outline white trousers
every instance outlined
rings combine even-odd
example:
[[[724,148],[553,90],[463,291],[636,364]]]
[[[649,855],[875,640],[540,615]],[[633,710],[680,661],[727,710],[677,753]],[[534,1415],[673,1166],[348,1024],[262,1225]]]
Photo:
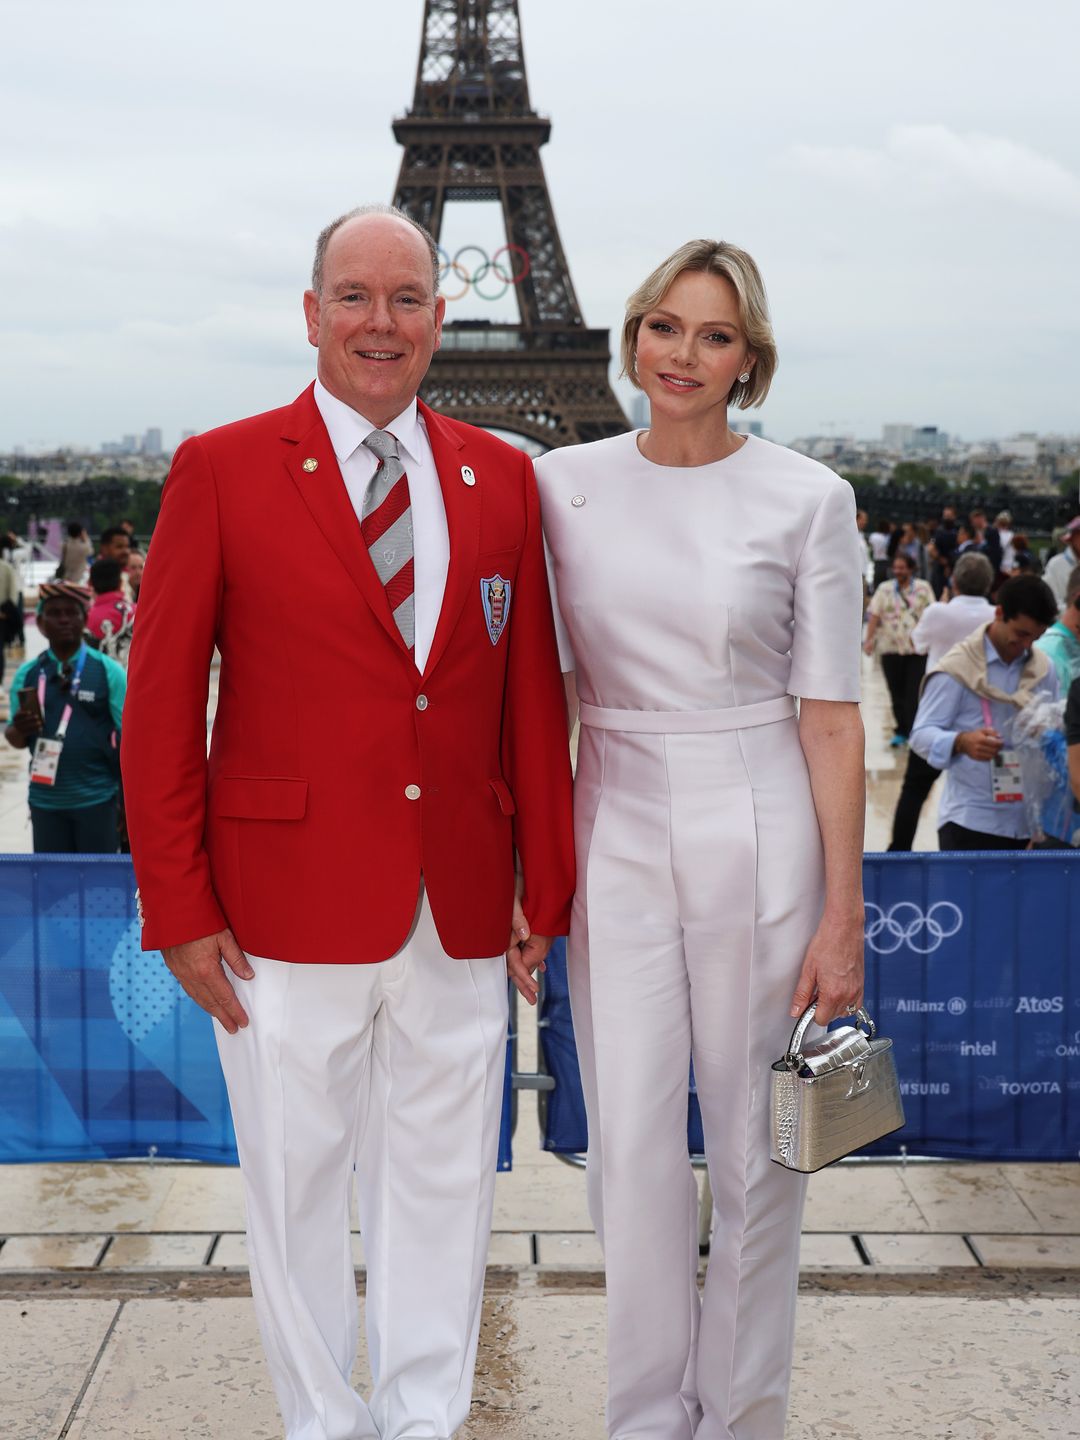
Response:
[[[791,994],[824,901],[821,842],[794,719],[738,731],[703,734],[630,734],[582,727],[575,796],[578,882],[568,955],[572,1007],[589,1123],[588,1183],[590,1211],[605,1251],[609,1346],[608,1431],[616,1440],[782,1440],[787,1405],[805,1180],[769,1161],[770,1064],[787,1048]],[[687,1093],[692,1056],[716,1213],[703,1303],[698,1304],[697,1189],[687,1154]]]
[[[456,960],[443,953],[425,898],[414,934],[398,956],[379,964],[289,964],[252,956],[253,981],[232,980],[251,1022],[233,1037],[214,1023],[233,1113],[244,1184],[252,1290],[271,1376],[290,1440],[449,1440],[469,1413],[493,1202],[505,1061],[507,992],[504,957]],[[354,1167],[359,1217],[367,1268],[366,1321],[373,1390],[367,1402],[349,1384],[357,1348],[358,1306],[350,1241],[350,1201]]]

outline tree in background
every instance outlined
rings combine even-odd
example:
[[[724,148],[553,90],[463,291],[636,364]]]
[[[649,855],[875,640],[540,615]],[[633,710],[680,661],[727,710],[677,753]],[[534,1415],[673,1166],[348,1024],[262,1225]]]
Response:
[[[951,490],[953,483],[935,471],[932,466],[921,462],[901,461],[896,464],[890,478],[890,484],[895,487],[910,490],[921,490],[930,489]]]

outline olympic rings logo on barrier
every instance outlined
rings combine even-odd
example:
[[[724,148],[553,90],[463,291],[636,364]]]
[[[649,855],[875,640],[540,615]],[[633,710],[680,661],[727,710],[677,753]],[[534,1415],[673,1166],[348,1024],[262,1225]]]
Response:
[[[440,287],[450,273],[461,283],[461,289],[455,293],[441,291],[448,302],[460,300],[471,290],[480,299],[491,302],[501,300],[512,286],[517,286],[530,274],[531,260],[527,251],[520,246],[512,244],[502,245],[491,257],[480,245],[466,244],[457,249],[452,259],[442,247],[438,246]],[[461,259],[472,251],[481,258],[470,268]]]
[[[891,906],[887,912],[871,901],[865,904],[866,915],[865,938],[867,944],[875,953],[885,955],[894,953],[905,943],[917,954],[930,954],[937,950],[943,941],[956,935],[963,926],[963,915],[958,906],[951,902],[940,901],[930,907],[925,914],[915,902],[901,901]],[[881,936],[887,937],[884,942],[878,942]],[[876,918],[872,918],[871,911],[876,912]]]

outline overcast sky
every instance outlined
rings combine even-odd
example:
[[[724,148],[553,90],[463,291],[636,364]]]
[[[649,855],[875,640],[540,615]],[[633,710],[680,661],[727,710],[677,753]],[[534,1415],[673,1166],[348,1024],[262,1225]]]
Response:
[[[769,290],[782,363],[760,417],[774,439],[834,431],[874,437],[886,421],[935,424],[970,439],[1025,430],[1080,432],[1080,105],[1077,100],[1080,6],[1070,0],[881,0],[520,0],[532,103],[555,124],[542,158],[586,323],[619,329],[625,296],[662,257],[689,236],[714,235],[746,246],[760,262]],[[99,442],[159,424],[166,440],[290,401],[314,373],[300,310],[314,236],[326,220],[357,203],[391,200],[400,157],[389,123],[412,102],[423,0],[0,0],[5,85],[0,93],[0,447]],[[488,238],[490,218],[464,207],[447,219],[455,242]]]

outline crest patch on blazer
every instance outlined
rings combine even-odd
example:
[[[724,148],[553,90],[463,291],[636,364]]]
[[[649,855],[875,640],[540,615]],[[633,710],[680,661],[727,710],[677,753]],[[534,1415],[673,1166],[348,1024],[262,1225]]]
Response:
[[[497,644],[508,622],[511,597],[511,583],[496,573],[494,577],[481,578],[481,594],[489,638],[493,646]]]

